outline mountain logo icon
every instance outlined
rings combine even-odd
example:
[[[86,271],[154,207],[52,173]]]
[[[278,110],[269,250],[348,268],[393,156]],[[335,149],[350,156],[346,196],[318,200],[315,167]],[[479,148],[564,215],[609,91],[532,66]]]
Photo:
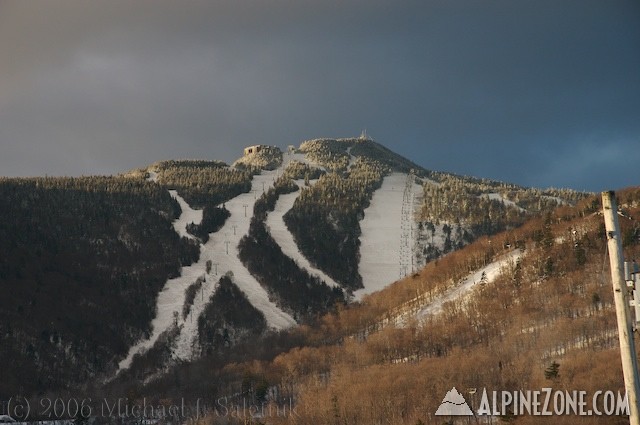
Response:
[[[439,416],[473,416],[473,412],[469,407],[464,398],[457,390],[454,386],[445,396],[441,404],[434,415]]]

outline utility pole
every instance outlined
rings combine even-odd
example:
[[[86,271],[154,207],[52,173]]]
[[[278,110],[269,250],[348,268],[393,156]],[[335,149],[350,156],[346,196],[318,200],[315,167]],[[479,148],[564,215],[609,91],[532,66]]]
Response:
[[[640,425],[640,407],[638,403],[638,395],[640,391],[640,385],[638,373],[638,365],[633,336],[633,329],[630,316],[629,305],[630,298],[624,274],[624,264],[620,229],[617,214],[617,205],[614,191],[602,192],[603,212],[605,223],[612,278],[621,356],[624,380],[628,398],[631,425]]]

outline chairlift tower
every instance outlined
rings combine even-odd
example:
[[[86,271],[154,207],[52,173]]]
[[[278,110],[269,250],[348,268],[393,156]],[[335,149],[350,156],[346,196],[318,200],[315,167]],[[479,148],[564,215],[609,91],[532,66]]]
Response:
[[[403,199],[401,209],[401,224],[400,257],[400,269],[399,273],[401,278],[414,271],[413,250],[414,241],[413,226],[413,210],[414,206],[413,199],[414,198],[413,191],[414,176],[411,171],[407,176],[403,194]]]

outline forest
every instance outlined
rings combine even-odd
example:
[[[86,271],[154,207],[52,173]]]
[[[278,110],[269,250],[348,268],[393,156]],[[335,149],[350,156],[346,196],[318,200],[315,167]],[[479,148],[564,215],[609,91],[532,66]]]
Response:
[[[418,263],[423,264],[461,247],[482,236],[486,236],[519,227],[531,217],[549,212],[562,205],[573,205],[586,198],[589,194],[566,189],[545,189],[527,188],[511,184],[444,173],[432,173],[430,178],[423,180],[423,191],[420,211],[417,215],[419,230],[419,238],[425,241]],[[438,230],[446,235],[442,246],[432,243],[428,243],[429,239],[433,240]]]
[[[248,300],[245,294],[234,284],[232,275],[226,275],[219,278],[218,289],[212,295],[203,313],[198,319],[198,327],[199,343],[204,355],[210,356],[217,351],[222,351],[241,341],[258,337],[267,330],[267,323],[262,313],[255,308]]]
[[[224,202],[250,190],[252,176],[257,170],[244,170],[229,168],[225,163],[218,161],[194,160],[172,160],[158,162],[148,167],[150,171],[157,173],[157,182],[168,189],[175,189],[192,208],[203,209],[203,218],[201,223],[188,225],[188,232],[199,238],[201,242],[206,243],[210,234],[220,229],[230,215],[224,206]],[[149,177],[149,170],[141,176]]]
[[[149,170],[157,170],[157,182],[170,189],[176,189],[192,208],[203,208],[209,205],[217,205],[242,193],[248,192],[250,188],[252,175],[250,172],[228,168],[225,164],[218,161],[183,160],[179,161],[163,161],[150,166]]]
[[[384,175],[389,172],[388,168],[377,162],[359,156],[346,171],[335,171],[322,175],[315,185],[303,189],[292,208],[284,217],[286,225],[293,235],[301,252],[315,265],[349,290],[353,290],[362,287],[362,278],[358,272],[360,237],[361,232],[359,222],[364,217],[364,210],[368,206],[373,193],[381,185]]]
[[[180,213],[180,207],[162,187],[143,180],[121,177],[0,179],[0,288],[3,295],[0,299],[0,362],[21,370],[20,376],[11,374],[0,380],[0,396],[11,396],[17,387],[26,393],[35,393],[43,389],[62,389],[114,371],[116,359],[124,356],[132,342],[150,332],[149,325],[155,314],[155,297],[167,279],[177,275],[180,267],[196,260],[199,254],[198,246],[177,235],[170,222]]]

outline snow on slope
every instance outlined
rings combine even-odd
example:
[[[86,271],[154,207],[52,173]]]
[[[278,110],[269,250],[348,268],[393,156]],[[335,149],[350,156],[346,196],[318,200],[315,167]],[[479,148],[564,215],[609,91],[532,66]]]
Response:
[[[272,186],[276,175],[281,169],[271,171],[265,171],[261,174],[253,177],[251,192],[239,195],[224,204],[231,214],[220,231],[210,234],[209,240],[201,249],[201,255],[198,264],[203,264],[203,271],[206,261],[210,260],[214,266],[213,273],[217,270],[217,275],[215,279],[228,272],[233,273],[233,281],[244,293],[253,306],[263,313],[269,326],[278,330],[287,328],[296,324],[295,320],[270,300],[266,291],[244,266],[238,257],[238,244],[241,238],[248,232],[254,204],[262,192],[263,184],[266,190]],[[197,297],[192,307],[193,321],[188,318],[184,323],[174,354],[178,358],[189,360],[192,356],[192,346],[197,334],[197,318],[203,310],[215,288],[209,286],[209,292],[205,291],[203,296]]]
[[[406,216],[403,223],[403,203],[408,175],[403,173],[394,173],[384,178],[381,188],[374,192],[370,205],[364,212],[364,217],[360,224],[362,232],[361,238],[359,271],[363,279],[364,288],[354,291],[354,297],[361,300],[363,296],[380,290],[412,271],[406,264],[412,264],[412,249],[402,249],[401,243],[406,243],[411,248],[413,244],[412,237],[405,234],[413,232],[407,226],[413,226],[413,212],[409,214],[409,223]],[[421,194],[422,187],[414,183],[411,192]],[[407,239],[403,241],[403,231]]]
[[[191,239],[195,239],[194,236],[187,232],[186,226],[191,223],[200,224],[203,216],[203,210],[196,210],[190,207],[188,203],[183,198],[179,196],[176,190],[168,190],[172,197],[176,199],[180,206],[182,211],[180,217],[173,222],[174,229],[176,230],[181,237],[186,237]]]
[[[125,369],[130,367],[134,355],[147,350],[152,347],[162,332],[168,329],[175,321],[174,316],[174,312],[181,312],[185,296],[185,289],[199,277],[205,274],[204,263],[198,262],[190,266],[182,267],[180,276],[173,279],[168,280],[159,294],[156,303],[157,310],[156,315],[151,324],[152,333],[149,339],[145,339],[140,341],[130,348],[129,352],[126,358],[119,363],[119,370]],[[176,231],[182,236],[192,237],[192,235],[186,234],[186,224],[192,222],[200,223],[202,216],[202,211],[198,211],[191,209],[183,198],[178,195],[176,191],[170,191],[171,195],[179,202],[182,209],[181,215],[173,224]],[[200,219],[195,221],[199,213]]]
[[[197,320],[217,286],[217,281],[223,273],[232,272],[234,282],[245,294],[254,307],[263,313],[269,326],[276,329],[282,329],[295,325],[295,320],[270,301],[266,292],[244,266],[239,259],[237,246],[240,239],[248,231],[254,203],[263,187],[271,187],[279,170],[265,172],[261,175],[254,176],[251,191],[236,197],[226,203],[226,207],[231,214],[223,227],[216,233],[211,234],[207,243],[201,246],[201,254],[199,260],[191,265],[183,267],[179,277],[168,280],[159,294],[156,302],[157,308],[156,316],[151,323],[152,333],[148,339],[143,339],[130,348],[128,356],[119,363],[119,370],[129,368],[134,356],[151,348],[161,334],[177,322],[181,330],[177,340],[174,357],[186,360],[193,358],[193,344],[197,334]],[[193,210],[174,190],[170,192],[181,205],[182,214],[173,224],[175,229],[182,237],[186,232],[186,224],[194,221],[198,224],[202,218],[202,211]],[[200,294],[195,299],[189,316],[183,321],[181,314],[184,303],[186,288],[203,275],[206,279]],[[206,264],[209,259],[213,264],[211,275],[206,275]]]
[[[448,291],[436,300],[430,303],[417,312],[415,316],[418,319],[423,319],[428,316],[437,314],[442,310],[444,303],[463,297],[471,290],[479,285],[482,279],[484,273],[486,283],[492,282],[508,265],[517,260],[523,253],[519,250],[514,250],[479,270],[469,275],[457,286]]]
[[[209,259],[213,265],[212,273],[217,273],[213,278],[217,280],[222,275],[229,272],[233,273],[233,281],[247,297],[253,306],[264,314],[268,326],[277,329],[285,329],[296,324],[295,319],[283,311],[270,300],[266,291],[244,266],[238,257],[238,244],[240,240],[248,231],[255,202],[262,192],[263,182],[265,190],[272,186],[276,175],[281,169],[271,171],[265,171],[260,175],[254,176],[251,182],[251,191],[240,195],[224,203],[231,215],[219,231],[211,234],[208,241],[201,249],[199,264],[205,265]],[[192,355],[192,346],[198,330],[197,318],[203,310],[215,288],[211,287],[208,292],[204,290],[204,296],[197,297],[192,307],[193,321],[186,319],[174,353],[176,357],[186,360],[190,359]]]
[[[328,285],[334,287],[340,287],[336,282],[322,271],[314,267],[308,260],[299,250],[293,236],[289,231],[283,219],[284,214],[291,209],[300,191],[287,194],[280,195],[273,211],[268,214],[266,223],[270,233],[285,255],[291,258],[297,263],[299,267],[306,269],[308,273],[321,279]],[[301,182],[296,182],[299,187]]]
[[[526,212],[526,210],[519,206],[514,202],[508,199],[503,197],[501,194],[497,193],[490,193],[486,194],[480,195],[481,197],[485,197],[489,199],[490,200],[496,200],[504,203],[505,205],[510,206],[517,209],[521,212]]]
[[[326,172],[326,167],[322,166],[316,162],[308,159],[304,153],[297,153],[287,152],[284,156],[284,160],[287,164],[291,161],[297,161],[308,165],[313,168],[317,168],[321,170]]]
[[[555,201],[558,205],[570,205],[570,203],[563,199],[556,196],[542,195],[541,194],[541,198],[547,199]]]
[[[352,146],[351,146],[346,149],[346,152],[349,157],[349,162],[347,168],[350,169],[352,167],[356,160],[356,157],[353,155],[351,153]]]

